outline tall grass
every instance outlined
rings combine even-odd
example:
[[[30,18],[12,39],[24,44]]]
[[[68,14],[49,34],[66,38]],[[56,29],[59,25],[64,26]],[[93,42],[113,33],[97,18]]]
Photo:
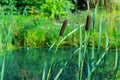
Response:
[[[9,50],[13,49],[11,48],[12,42],[12,38],[11,27],[12,27],[10,23],[12,20],[12,15],[8,15],[9,17],[7,18],[11,21],[7,22],[5,16],[6,16],[3,12],[2,16],[0,13],[0,19],[1,17],[0,24],[0,57],[2,58],[2,62],[1,66],[2,64],[1,73],[1,80],[4,80],[4,76],[5,64],[6,55],[8,54]]]
[[[116,53],[115,60],[114,71],[114,75],[113,79],[117,78],[116,77],[117,71],[118,71],[119,63],[119,57],[117,47],[116,45]]]
[[[83,24],[79,26],[73,30],[68,34],[65,36],[59,41],[58,42],[55,50],[54,55],[51,61],[51,64],[55,63],[54,62],[54,59],[57,52],[58,48],[63,41],[68,37],[74,33],[78,30],[81,29],[82,26],[83,28],[84,24]],[[51,65],[49,69],[48,71],[47,78],[47,80],[49,80],[51,72]],[[58,75],[57,75],[56,74],[55,80],[59,77],[58,76],[59,74],[60,76],[60,74],[62,70],[62,68],[59,73],[58,74]],[[50,48],[49,51],[51,48],[50,46]],[[54,43],[53,42],[53,44],[54,44]],[[52,44],[52,46],[53,46],[53,45]],[[65,64],[66,66],[66,63]]]
[[[102,64],[103,64],[103,69],[106,63],[101,63],[104,61],[102,60],[106,61],[106,56],[111,54],[107,54],[109,50],[110,47],[109,46],[110,41],[109,40],[108,32],[105,32],[105,43],[103,49],[104,47],[104,51],[101,54],[101,44],[103,44],[102,41],[103,36],[104,38],[103,34],[104,35],[102,31],[103,31],[103,26],[102,21],[103,23],[103,19],[102,10],[100,13],[99,24],[98,39],[97,43],[97,47],[96,49],[95,46],[95,38],[96,40],[95,36],[92,36],[92,47],[90,47],[92,50],[92,52],[89,52],[88,43],[89,45],[89,40],[91,36],[91,33],[96,33],[94,32],[96,28],[96,24],[95,24],[97,20],[96,19],[98,14],[97,13],[97,8],[96,6],[94,13],[93,12],[92,25],[94,30],[85,31],[84,41],[83,38],[83,28],[81,27],[80,26],[84,26],[85,25],[81,25],[78,27],[80,28],[76,28],[65,36],[61,38],[58,42],[56,47],[54,55],[55,54],[57,54],[57,51],[62,42],[68,37],[74,33],[78,30],[79,30],[79,38],[80,36],[79,43],[79,48],[75,50],[71,57],[70,58],[71,60],[73,56],[78,55],[77,68],[77,70],[75,74],[76,75],[75,78],[77,80],[86,80],[84,79],[88,80],[95,79],[100,79],[99,75],[100,71],[99,72],[100,67],[98,67]],[[118,68],[118,52],[116,47],[116,54],[114,70],[114,80],[116,75],[117,74]],[[54,79],[55,80],[59,80],[59,77],[62,73],[64,68],[61,68],[56,75]],[[47,74],[49,74],[48,78],[47,80],[51,79],[50,78],[50,76],[52,71],[52,67],[51,65]],[[55,56],[53,56],[52,65],[54,62],[54,60]],[[67,62],[69,61],[66,61],[64,65],[65,66],[67,66]],[[49,50],[51,50],[52,47],[53,49],[53,45],[52,45]],[[87,72],[84,67],[86,66],[87,68]],[[95,53],[95,50],[97,49],[97,53]],[[94,76],[96,76],[97,74],[97,78],[94,78]],[[104,73],[104,70],[101,72]],[[86,76],[83,74],[87,74]],[[97,55],[97,60],[96,58]],[[53,44],[55,44],[54,42]],[[104,75],[103,73],[102,75]],[[103,76],[102,78],[104,78]],[[79,54],[76,54],[77,53]]]
[[[77,80],[78,80],[82,77],[79,76],[81,75],[80,72],[81,67],[82,57],[83,56],[82,53],[82,29],[80,29],[79,33],[80,31],[80,40],[79,45],[80,43],[79,48],[80,46],[79,50],[79,54],[78,57],[79,55],[78,60],[78,67]]]
[[[46,75],[46,61],[44,64],[43,75],[42,76],[42,80],[47,80],[45,79]]]
[[[1,80],[4,80],[4,74],[5,62],[5,56],[3,56],[3,59],[1,72]]]

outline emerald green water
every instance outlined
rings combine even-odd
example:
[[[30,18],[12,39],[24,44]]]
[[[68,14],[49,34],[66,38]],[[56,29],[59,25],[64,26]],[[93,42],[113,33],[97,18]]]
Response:
[[[52,69],[51,70],[50,80],[53,80],[61,68],[63,68],[63,70],[59,78],[59,80],[76,80],[76,75],[78,71],[78,55],[77,53],[70,58],[70,57],[76,49],[77,48],[59,48],[55,56],[54,54],[54,50],[48,53],[48,48],[31,48],[27,49],[20,49],[12,51],[8,56],[7,54],[5,61],[5,65],[4,80],[42,80],[42,77],[44,68],[45,68],[45,72],[46,76],[44,77],[47,77],[48,71],[51,65]],[[97,75],[99,76],[99,80],[107,80],[112,79],[113,73],[114,64],[115,60],[115,51],[108,51],[110,52],[106,55],[105,66],[104,68],[103,66],[104,60],[103,60],[98,68],[99,72]],[[84,66],[83,77],[84,75],[83,80],[84,80],[87,75],[87,68],[86,63]],[[86,52],[90,55],[88,57],[92,56],[91,55],[91,50],[89,50]],[[54,60],[52,65],[52,59],[54,55]],[[64,66],[64,65],[66,61],[68,62],[66,66]],[[118,77],[120,77],[120,73],[116,76]],[[1,65],[2,64],[2,60],[0,60]],[[120,58],[119,60],[119,65],[120,63]],[[104,71],[104,72],[101,71],[105,70]],[[120,78],[118,78],[118,79],[119,80]],[[119,69],[120,71],[120,68]]]

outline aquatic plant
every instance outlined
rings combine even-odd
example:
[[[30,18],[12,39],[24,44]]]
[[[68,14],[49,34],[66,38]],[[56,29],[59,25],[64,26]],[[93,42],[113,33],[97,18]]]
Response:
[[[91,21],[91,15],[88,15],[86,21],[85,30],[89,30]]]
[[[68,23],[68,20],[67,19],[65,20],[64,21],[61,28],[60,32],[60,36],[63,36],[65,29]]]

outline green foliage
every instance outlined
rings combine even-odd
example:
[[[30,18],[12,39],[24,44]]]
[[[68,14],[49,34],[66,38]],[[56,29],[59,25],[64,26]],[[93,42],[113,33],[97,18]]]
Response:
[[[60,0],[62,1],[56,0],[45,0],[45,1],[40,7],[43,14],[44,12],[44,16],[45,15],[53,19],[53,18],[62,16],[68,14],[70,10],[74,8],[73,4],[69,1],[65,0]]]
[[[38,14],[42,16],[48,17],[54,19],[52,18],[59,17],[63,16],[69,13],[71,9],[75,8],[74,7],[72,3],[68,0],[60,0],[62,1],[56,0],[41,0],[43,1],[39,0],[40,1],[32,0],[4,0],[0,3],[2,3],[1,9],[0,10],[5,12],[7,13],[11,12],[9,13],[13,12],[17,14],[22,13],[22,14],[26,13],[28,15],[34,15]]]
[[[46,36],[46,42],[45,42],[47,46],[51,45],[54,41],[55,42],[58,36],[58,31],[54,29],[51,29],[51,31],[47,31]],[[52,28],[52,27],[51,26],[51,28]]]
[[[59,23],[59,21],[55,21],[44,17],[40,17],[40,15],[35,15],[27,16],[17,15],[5,14],[1,12],[0,17],[1,15],[0,26],[2,34],[0,34],[0,44],[4,45],[5,47],[4,41],[5,43],[6,38],[4,38],[4,35],[7,36],[9,28],[10,30],[11,28],[8,40],[9,42],[9,46],[17,46],[22,47],[28,44],[28,46],[50,46],[55,40],[56,42],[56,38],[58,38],[60,30],[62,23],[60,22],[64,21],[61,19]],[[101,42],[104,42],[105,42],[105,32],[107,31],[110,42],[110,48],[115,48],[116,39],[118,44],[120,41],[120,37],[119,39],[120,34],[119,30],[120,30],[119,26],[120,22],[120,20],[119,22],[120,16],[119,11],[114,10],[110,13],[106,13],[108,12],[104,10],[102,12],[103,15],[101,16],[99,15],[100,11],[98,7],[98,10],[95,11],[93,16],[94,32],[91,32],[90,39],[89,37],[89,42],[88,46],[92,46],[92,38],[94,35],[94,43],[96,48],[98,44],[98,42],[99,36],[98,38],[99,32],[99,28],[101,22],[102,28],[102,32],[101,37],[102,37]],[[84,11],[86,12],[82,12],[73,14],[69,14],[68,16],[69,24],[66,29],[65,32],[64,36],[68,34],[70,32],[75,28],[76,28],[76,25],[81,23],[85,23],[86,16],[89,12],[90,14],[93,12]],[[72,45],[79,46],[79,38],[78,31],[69,37],[63,42],[62,41],[62,45],[67,45],[65,46]],[[99,45],[99,48],[103,49],[105,44],[101,43],[101,45]],[[84,40],[85,35],[86,34],[83,34],[83,38]],[[102,17],[102,19],[100,23],[100,17]],[[82,32],[84,33],[85,32],[84,29]],[[83,44],[85,41],[83,40]],[[120,46],[119,43],[118,46]],[[91,26],[93,26],[92,24]]]
[[[38,46],[43,45],[45,41],[45,36],[44,38],[45,34],[45,32],[42,28],[41,30],[35,31],[30,31],[27,33],[26,42],[28,46]]]
[[[2,0],[1,2],[2,4],[0,6],[0,15],[2,13],[9,14],[10,13],[14,13],[15,14],[16,13],[16,9],[15,4],[16,4],[16,0]]]

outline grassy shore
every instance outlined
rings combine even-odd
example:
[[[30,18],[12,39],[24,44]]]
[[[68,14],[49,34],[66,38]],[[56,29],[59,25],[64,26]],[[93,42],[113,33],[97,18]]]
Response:
[[[111,49],[115,49],[116,43],[119,43],[120,41],[120,31],[119,33],[120,27],[119,28],[120,20],[120,14],[118,10],[114,10],[110,12],[103,9],[101,14],[101,10],[97,9],[95,17],[94,29],[93,26],[93,16],[95,11],[94,10],[88,11],[81,11],[73,13],[67,15],[66,18],[62,18],[58,20],[52,20],[47,18],[41,17],[39,17],[39,15],[24,16],[20,15],[7,15],[1,14],[1,21],[0,19],[1,25],[1,44],[3,45],[2,47],[4,48],[6,41],[5,43],[5,38],[8,36],[10,37],[8,41],[9,42],[9,46],[16,48],[17,47],[23,47],[27,46],[32,47],[48,47],[55,41],[60,37],[59,34],[60,30],[64,20],[66,19],[70,22],[69,23],[66,28],[64,36],[71,32],[74,28],[78,27],[78,25],[85,24],[86,22],[87,15],[91,15],[92,18],[90,28],[91,33],[90,36],[89,41],[89,45],[90,47],[92,42],[92,38],[94,35],[95,43],[96,48],[97,46],[98,37],[99,33],[98,34],[100,24],[101,24],[102,28],[102,40],[101,47],[104,48],[105,36],[105,35],[107,32],[110,42],[109,44]],[[79,32],[76,32],[73,34],[62,43],[63,46],[78,46],[79,44]],[[100,18],[102,17],[102,21],[100,23]],[[83,33],[85,32],[85,29],[82,29]],[[116,44],[118,45],[118,48],[120,48],[120,44]],[[10,35],[8,35],[8,31],[10,31],[9,34]]]

